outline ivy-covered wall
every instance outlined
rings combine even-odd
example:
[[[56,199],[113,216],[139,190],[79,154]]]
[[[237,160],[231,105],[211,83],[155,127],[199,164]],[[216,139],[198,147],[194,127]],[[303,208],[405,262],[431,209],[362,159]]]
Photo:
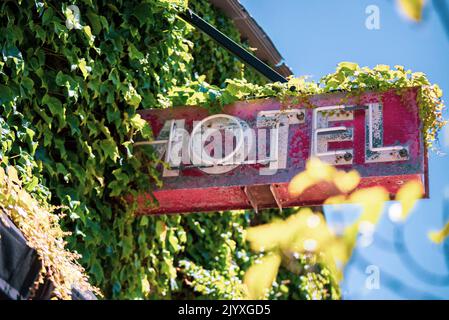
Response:
[[[20,0],[0,3],[0,84],[1,166],[14,165],[26,190],[41,202],[59,206],[65,215],[63,227],[72,232],[68,245],[82,255],[81,264],[88,269],[93,284],[101,288],[106,298],[238,298],[243,296],[242,277],[244,271],[256,257],[250,251],[244,239],[244,229],[252,224],[268,221],[279,212],[270,210],[258,216],[256,221],[252,212],[231,212],[153,217],[134,217],[134,206],[125,200],[125,196],[147,190],[151,182],[158,181],[157,160],[150,150],[133,147],[133,142],[140,138],[151,139],[151,130],[135,111],[139,109],[161,106],[167,92],[175,86],[181,86],[204,74],[207,81],[221,86],[225,79],[246,77],[255,82],[265,82],[260,76],[243,68],[241,63],[177,17],[176,13],[187,6],[186,1],[162,0],[77,0],[68,2],[53,0]],[[279,275],[279,283],[272,289],[271,298],[338,298],[337,290],[332,290],[326,271],[310,274],[310,279],[291,274],[284,270]],[[189,3],[197,12],[236,40],[239,36],[231,21],[211,7],[207,0],[193,1]],[[79,20],[67,6],[76,4],[80,11]]]

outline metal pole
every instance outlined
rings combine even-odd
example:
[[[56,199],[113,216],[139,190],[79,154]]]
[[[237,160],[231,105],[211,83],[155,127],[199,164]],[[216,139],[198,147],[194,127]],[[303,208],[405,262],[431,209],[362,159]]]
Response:
[[[189,9],[184,13],[179,14],[180,17],[192,25],[205,33],[234,55],[241,59],[246,64],[252,67],[271,81],[276,82],[287,82],[287,79],[281,75],[247,50],[224,34],[193,12],[193,11]]]

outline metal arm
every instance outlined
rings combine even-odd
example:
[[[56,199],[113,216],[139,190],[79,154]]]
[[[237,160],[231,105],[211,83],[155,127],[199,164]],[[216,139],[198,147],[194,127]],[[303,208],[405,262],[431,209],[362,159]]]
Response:
[[[252,67],[271,81],[276,82],[287,82],[287,79],[281,75],[247,50],[224,34],[193,12],[192,10],[188,9],[185,13],[181,13],[179,16],[186,21],[209,36],[234,55],[236,56],[246,64]]]

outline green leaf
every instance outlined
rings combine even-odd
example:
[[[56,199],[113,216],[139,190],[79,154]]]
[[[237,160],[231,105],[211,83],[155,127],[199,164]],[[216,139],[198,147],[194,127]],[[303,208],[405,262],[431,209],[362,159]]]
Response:
[[[95,35],[97,35],[101,32],[102,26],[100,18],[101,17],[93,12],[94,11],[89,10],[87,14],[87,17],[89,21],[91,26],[92,26],[92,30]]]
[[[14,94],[10,88],[4,85],[0,84],[0,104],[4,104],[14,99]]]
[[[61,102],[58,98],[50,96],[47,94],[42,98],[42,103],[48,107],[52,115],[57,117],[60,123],[60,127],[62,127],[65,123],[65,111]]]
[[[21,86],[25,89],[26,89],[28,93],[32,93],[32,90],[34,85],[34,81],[31,79],[27,77],[23,77],[21,81]]]
[[[101,149],[102,149],[106,157],[110,158],[111,160],[115,162],[119,157],[119,154],[118,149],[116,144],[112,138],[104,140],[102,140],[100,142]]]
[[[48,106],[52,115],[56,115],[63,112],[62,105],[62,104],[59,99],[56,98],[48,95],[47,94],[43,97],[42,102],[43,104]]]
[[[128,104],[137,108],[142,100],[141,97],[134,88],[131,84],[129,84],[128,89],[125,93],[125,97],[124,95],[125,100]]]
[[[144,56],[142,52],[138,51],[136,47],[131,43],[129,43],[128,46],[129,57],[132,59],[134,59],[139,60],[144,58]]]
[[[52,19],[53,19],[54,15],[54,10],[50,7],[48,7],[44,12],[43,16],[42,17],[42,23],[44,26],[49,24]]]
[[[140,114],[136,114],[130,118],[130,122],[135,129],[140,130],[145,126],[147,122],[143,119],[141,118]]]
[[[156,223],[156,237],[160,239],[161,242],[165,241],[167,233],[167,228],[166,224],[162,221],[158,220]]]
[[[341,69],[345,68],[350,70],[353,71],[357,70],[359,67],[357,63],[347,62],[342,62],[338,64],[338,68]]]

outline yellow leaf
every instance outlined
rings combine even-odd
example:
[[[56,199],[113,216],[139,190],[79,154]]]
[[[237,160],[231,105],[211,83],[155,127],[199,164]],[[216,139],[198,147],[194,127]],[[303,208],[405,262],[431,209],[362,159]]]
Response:
[[[347,250],[348,255],[350,256],[354,247],[355,247],[356,242],[359,228],[360,221],[356,221],[356,222],[348,227],[344,229],[343,239],[345,243]]]
[[[293,196],[298,196],[302,194],[305,190],[319,182],[319,180],[310,176],[308,172],[304,171],[296,175],[290,182],[288,186],[288,192]]]
[[[383,210],[385,203],[389,198],[388,192],[382,187],[374,187],[358,190],[350,195],[350,202],[358,204],[363,207],[363,212],[357,221],[367,221],[376,224]]]
[[[332,181],[334,174],[337,170],[331,165],[318,159],[319,158],[312,157],[307,161],[306,166],[306,171],[310,176],[311,177],[317,179],[317,180]]]
[[[88,70],[87,69],[87,65],[85,60],[84,58],[79,60],[78,66],[81,71],[83,75],[84,79],[86,79],[89,74]]]
[[[4,178],[5,176],[5,172],[3,168],[4,167],[0,167],[0,185],[3,185]]]
[[[402,12],[406,15],[406,17],[416,22],[420,22],[422,18],[422,14],[425,0],[397,0],[397,4]]]
[[[289,231],[285,222],[274,222],[272,223],[258,226],[254,227],[248,229],[246,233],[246,239],[251,243],[251,248],[255,251],[268,251],[273,249],[278,246],[283,242],[287,241],[292,235]]]
[[[7,169],[7,175],[9,180],[17,184],[21,184],[20,183],[17,173],[16,169],[12,166],[8,166]]]
[[[329,270],[333,276],[336,281],[339,282],[343,279],[343,274],[342,270],[349,260],[350,256],[347,249],[346,245],[342,239],[335,238],[333,243],[327,246],[323,251],[322,262]]]
[[[142,292],[145,294],[149,294],[150,292],[150,284],[148,280],[147,275],[146,275],[142,278],[141,282],[142,288]]]
[[[293,196],[298,196],[302,194],[306,189],[322,181],[326,181],[331,182],[336,172],[336,169],[328,163],[323,162],[317,158],[312,158],[307,161],[306,166],[306,170],[296,175],[291,181],[288,188],[289,193]]]
[[[322,214],[313,213],[311,209],[305,208],[300,210],[297,214],[291,216],[284,222],[289,226],[291,234],[294,234],[294,240],[289,243],[283,243],[284,247],[289,247],[293,250],[299,252],[317,252],[321,251],[321,248],[331,244],[334,236],[328,227]]]
[[[381,72],[388,72],[390,69],[390,67],[391,66],[387,65],[380,64],[375,66],[373,70]]]
[[[263,299],[266,295],[268,291],[271,287],[273,282],[276,278],[281,259],[278,254],[271,254],[273,255],[266,256],[261,259],[260,263],[254,263],[248,270],[245,274],[244,280],[248,293],[248,299]]]
[[[449,235],[449,222],[439,231],[435,231],[429,232],[428,236],[431,241],[438,244],[442,243],[446,237],[447,238]]]
[[[83,30],[88,39],[89,45],[92,46],[95,38],[96,37],[92,34],[90,26],[85,26],[84,25]]]
[[[340,171],[335,172],[334,177],[334,183],[341,192],[346,193],[350,192],[356,188],[360,181],[360,177],[359,173],[355,170],[352,170],[348,172]]]
[[[401,187],[396,196],[396,200],[401,203],[402,211],[402,219],[405,219],[415,205],[417,200],[421,198],[424,192],[423,186],[422,186],[421,182],[414,180],[416,181],[410,181]]]
[[[345,195],[338,195],[336,196],[330,197],[325,200],[324,204],[327,205],[339,205],[344,203],[347,202],[347,199]]]

